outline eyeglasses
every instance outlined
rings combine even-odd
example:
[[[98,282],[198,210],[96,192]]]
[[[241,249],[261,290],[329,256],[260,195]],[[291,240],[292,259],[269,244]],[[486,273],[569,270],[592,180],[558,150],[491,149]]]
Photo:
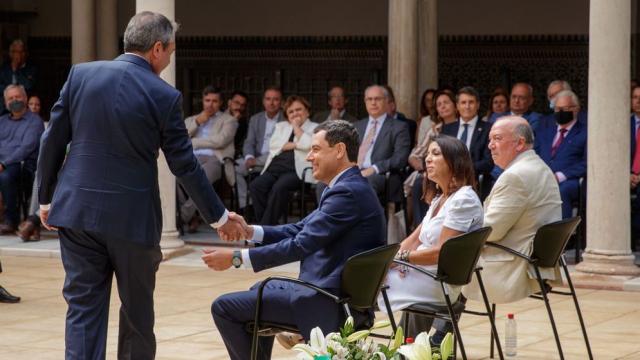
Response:
[[[363,100],[368,103],[377,102],[381,102],[385,100],[385,97],[367,97]]]

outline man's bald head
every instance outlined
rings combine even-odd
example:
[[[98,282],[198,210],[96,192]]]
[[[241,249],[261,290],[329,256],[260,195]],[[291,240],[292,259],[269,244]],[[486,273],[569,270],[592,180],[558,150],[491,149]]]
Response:
[[[490,139],[489,146],[495,164],[504,169],[521,153],[532,148],[534,139],[533,132],[527,120],[519,116],[506,116],[498,119],[492,127],[489,135]]]

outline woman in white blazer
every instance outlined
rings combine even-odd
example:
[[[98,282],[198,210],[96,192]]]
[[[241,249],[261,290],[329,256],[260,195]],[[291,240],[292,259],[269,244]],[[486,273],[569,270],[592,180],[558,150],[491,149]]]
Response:
[[[303,169],[311,166],[306,157],[311,145],[313,131],[318,124],[309,121],[310,105],[306,99],[300,96],[293,95],[288,97],[284,105],[284,114],[287,121],[277,123],[270,141],[269,154],[261,175],[250,183],[250,192],[257,220],[261,225],[276,225],[278,221],[288,211],[289,192],[299,188],[302,180],[311,183],[317,182],[312,175],[311,171],[307,171],[303,180]]]

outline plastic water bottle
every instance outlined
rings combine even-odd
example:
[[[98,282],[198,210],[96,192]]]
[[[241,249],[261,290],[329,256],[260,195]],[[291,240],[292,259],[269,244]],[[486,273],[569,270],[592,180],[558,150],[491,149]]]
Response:
[[[516,347],[517,349],[517,327],[514,314],[509,313],[505,326],[505,355],[511,357],[516,356],[517,352]]]

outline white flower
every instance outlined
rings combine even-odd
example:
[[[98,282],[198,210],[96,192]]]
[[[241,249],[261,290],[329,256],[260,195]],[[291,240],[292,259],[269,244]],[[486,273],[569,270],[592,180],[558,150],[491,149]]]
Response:
[[[324,336],[321,329],[318,327],[314,327],[316,328],[312,329],[310,338],[309,345],[305,344],[296,344],[293,349],[300,352],[298,356],[299,359],[313,359],[313,355],[327,354],[327,347]]]

